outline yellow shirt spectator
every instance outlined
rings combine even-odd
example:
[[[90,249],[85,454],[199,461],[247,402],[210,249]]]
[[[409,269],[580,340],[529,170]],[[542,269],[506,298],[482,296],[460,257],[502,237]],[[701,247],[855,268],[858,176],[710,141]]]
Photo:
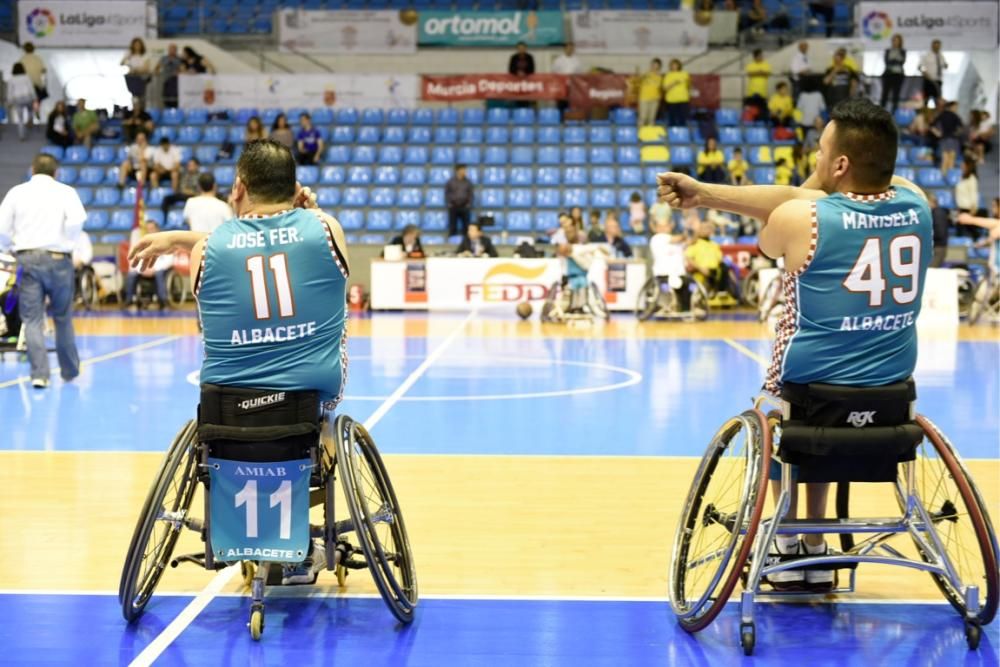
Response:
[[[788,94],[783,95],[776,92],[769,100],[768,106],[771,116],[783,120],[792,117],[795,108],[793,98]]]
[[[775,166],[774,185],[791,185],[792,180],[793,170],[791,167],[784,164]]]
[[[697,163],[700,171],[703,167],[722,166],[726,164],[724,155],[722,151],[718,149],[711,151],[702,150],[698,152]]]
[[[665,102],[669,104],[686,103],[690,101],[690,74],[682,70],[680,71],[671,71],[666,73],[663,78],[663,86],[666,91],[665,96]]]
[[[645,72],[640,79],[639,100],[645,102],[660,99],[661,89],[663,79],[661,74],[657,72]]]
[[[754,60],[747,64],[746,71],[748,79],[746,93],[749,98],[758,95],[766,99],[768,95],[768,79],[771,74],[771,66],[767,61],[763,60],[758,61]]]
[[[718,268],[722,262],[723,254],[720,246],[710,239],[699,238],[692,242],[684,253],[687,260],[701,271],[708,272]]]
[[[736,160],[738,159],[733,159],[728,162],[728,170],[731,176],[735,180],[740,180],[744,178],[749,167],[748,163],[745,159]]]

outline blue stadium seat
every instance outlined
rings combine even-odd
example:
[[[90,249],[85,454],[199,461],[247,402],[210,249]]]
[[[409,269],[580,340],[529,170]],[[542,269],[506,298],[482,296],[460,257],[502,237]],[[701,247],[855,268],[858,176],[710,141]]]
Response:
[[[433,166],[429,168],[427,183],[432,186],[443,186],[451,177],[451,167]]]
[[[150,144],[156,146],[162,138],[167,138],[170,142],[175,142],[177,137],[178,128],[170,126],[160,126],[155,128],[151,135],[148,139]]]
[[[514,108],[512,116],[512,123],[515,125],[534,125],[536,121],[536,114],[534,108]]]
[[[541,208],[560,208],[561,202],[560,190],[555,188],[538,188],[535,193],[535,206]]]
[[[121,194],[117,188],[113,187],[99,187],[95,192],[94,202],[96,206],[108,207],[118,205],[121,198]]]
[[[664,170],[663,166],[647,166],[643,168],[643,180],[642,185],[648,186],[657,184],[657,174],[663,172]]]
[[[945,183],[950,187],[955,187],[961,179],[962,175],[960,168],[953,168],[948,171],[945,175]]]
[[[916,183],[924,188],[940,188],[945,186],[944,178],[940,170],[932,167],[933,168],[925,168],[917,170],[917,178]]]
[[[615,207],[615,190],[608,188],[598,188],[591,191],[590,205],[597,208],[608,209]]]
[[[40,150],[41,153],[47,154],[53,156],[58,160],[62,162],[64,154],[64,150],[62,146],[56,145],[44,145]]]
[[[378,232],[380,233],[366,233],[359,236],[357,243],[360,245],[383,245],[386,239],[384,233]],[[429,242],[425,236],[423,241],[429,244]]]
[[[221,167],[216,167],[213,172],[217,183],[221,188],[228,188],[233,184],[235,177],[235,171],[234,167],[228,166],[223,166]]]
[[[395,225],[396,229],[402,229],[409,225],[420,226],[420,219],[421,215],[419,210],[409,209],[411,210],[397,210],[395,217]]]
[[[447,214],[443,211],[427,211],[424,213],[421,227],[425,230],[432,231],[441,231],[447,229]]]
[[[488,146],[485,150],[483,161],[484,164],[491,165],[503,165],[508,163],[508,152],[506,147],[500,146]]]
[[[618,204],[621,208],[628,208],[631,203],[631,196],[636,190],[632,188],[622,189],[617,190]],[[621,223],[627,224],[627,219],[623,219]]]
[[[590,183],[594,185],[614,185],[616,181],[614,168],[606,166],[595,166],[590,171]]]
[[[456,162],[462,164],[473,165],[481,163],[481,148],[477,145],[475,146],[460,146],[457,151]]]
[[[391,187],[376,187],[371,190],[369,200],[370,206],[383,207],[390,207],[395,205],[396,201],[396,189]]]
[[[401,144],[405,143],[406,132],[406,128],[401,126],[388,126],[383,130],[382,141],[383,144]]]
[[[743,143],[741,130],[737,127],[719,127],[719,143],[725,145],[740,145]]]
[[[588,185],[589,175],[588,171],[585,167],[577,166],[563,168],[563,184],[571,186],[584,186]]]
[[[532,126],[516,126],[512,128],[511,135],[511,143],[518,145],[531,145],[535,143],[535,128]],[[521,109],[517,109],[514,111],[518,111]]]
[[[160,124],[165,125],[181,125],[184,121],[184,111],[178,108],[167,108],[162,111],[160,120]]]
[[[309,112],[314,125],[328,125],[334,123],[335,115],[333,110],[327,107],[316,107]]]
[[[317,166],[309,165],[296,166],[296,178],[298,182],[304,186],[313,186],[319,182],[319,169]]]
[[[559,110],[555,108],[547,107],[539,110],[537,114],[537,123],[544,126],[555,125],[559,125],[561,121]]]
[[[59,182],[69,185],[73,185],[78,180],[78,172],[76,168],[72,166],[60,166],[56,173],[56,177]]]
[[[559,148],[555,146],[543,146],[538,149],[536,163],[542,165],[557,165],[562,164],[562,161]]]
[[[769,144],[771,140],[769,130],[764,127],[747,127],[744,131],[744,136],[746,144],[758,145]]]
[[[609,165],[615,162],[615,156],[611,146],[600,146],[591,148],[590,153],[590,158],[591,164],[598,165]],[[621,164],[638,164],[639,160],[639,151],[637,146],[619,146],[617,150],[618,160]]]
[[[530,186],[534,184],[533,170],[529,167],[517,166],[519,167],[510,167],[509,172],[509,184],[512,186]]]
[[[82,205],[85,207],[89,206],[92,201],[93,201],[94,195],[93,189],[89,187],[77,187],[76,191],[80,199]]]
[[[412,111],[410,118],[410,124],[413,126],[431,126],[434,122],[434,113],[431,109],[425,108],[419,108]]]
[[[184,111],[184,122],[189,125],[204,125],[208,123],[208,113],[206,108],[191,108]]]
[[[913,168],[909,167],[903,167],[897,166],[894,171],[895,175],[908,180],[915,183],[916,172]]]
[[[366,188],[362,187],[349,187],[344,189],[343,194],[343,205],[351,207],[362,207],[368,205],[368,192]]]
[[[909,158],[906,148],[900,145],[897,150],[897,156],[895,164],[898,166],[903,166],[911,164]]]
[[[164,226],[164,217],[162,211],[158,209],[145,209],[144,214],[144,220],[155,222],[162,230]]]
[[[354,125],[358,123],[359,117],[357,110],[353,108],[336,109],[336,123],[344,125]]]
[[[404,166],[402,170],[402,176],[401,181],[403,185],[423,185],[426,181],[425,167],[421,166]]]
[[[331,137],[332,144],[350,144],[354,142],[356,134],[353,126],[340,125],[334,127]]]
[[[320,176],[320,183],[325,185],[332,184],[338,185],[345,183],[346,174],[343,166],[325,166],[321,169]]]
[[[508,206],[512,208],[532,208],[534,201],[534,192],[531,188],[523,187],[510,189],[508,196]]]
[[[445,208],[444,190],[441,188],[435,188],[433,189],[425,189],[424,194],[424,203],[425,207],[434,208]]]
[[[478,107],[471,108],[462,109],[461,116],[461,120],[463,124],[468,125],[472,124],[477,125],[483,124],[485,120],[485,113],[483,109]]]
[[[555,228],[559,226],[557,211],[540,211],[535,215],[536,223],[536,229],[543,231]]]
[[[544,126],[538,128],[537,134],[537,143],[544,145],[556,145],[561,143],[561,128],[557,126]]]
[[[361,118],[361,123],[364,125],[382,125],[384,121],[384,113],[382,109],[378,108],[367,108],[362,111]]]
[[[530,212],[526,211],[513,211],[507,214],[507,222],[506,226],[508,231],[513,232],[528,232],[532,231],[532,216]]]
[[[106,168],[103,182],[108,185],[117,185],[119,181],[119,167],[117,166]]]
[[[107,228],[109,221],[108,211],[102,210],[90,210],[87,214],[87,218],[84,224],[84,230],[88,232],[96,232],[101,231]]]
[[[466,165],[466,175],[469,181],[474,184],[479,184],[480,181],[479,176],[479,167],[474,165]]]
[[[510,142],[510,134],[507,127],[488,127],[485,134],[485,142],[490,145],[507,144]]]
[[[358,166],[357,165],[349,167],[347,175],[347,183],[351,185],[367,185],[371,183],[373,178],[372,172],[372,168],[368,166]]]
[[[364,226],[364,215],[361,210],[351,209],[342,209],[337,214],[337,218],[344,230],[361,230]]]
[[[506,206],[506,194],[504,189],[500,188],[482,188],[477,198],[478,207],[492,209],[500,209]]]
[[[563,163],[570,165],[583,165],[588,163],[588,152],[586,148],[582,146],[577,146],[568,146],[563,149]],[[599,148],[595,148],[592,150],[599,150]]]
[[[245,127],[241,126],[233,126],[229,128],[228,137],[228,141],[232,142],[234,145],[243,143],[245,139]]]
[[[376,144],[380,142],[381,138],[381,128],[374,126],[364,125],[359,128],[357,138],[357,142],[363,144]]]
[[[482,184],[486,186],[505,186],[507,183],[507,170],[503,167],[487,167],[483,169],[482,180]]]
[[[731,108],[721,108],[716,111],[716,124],[719,126],[738,126],[740,123],[740,114],[739,110]]]
[[[535,182],[539,185],[544,186],[556,186],[561,185],[561,170],[557,167],[540,167],[537,169]]]
[[[70,146],[64,152],[61,162],[65,164],[81,164],[88,161],[88,150],[86,146]],[[96,162],[101,162],[98,158],[97,154],[107,152],[110,157],[103,162],[111,162],[110,156],[113,156],[113,152],[108,149],[111,147],[103,146],[95,146],[94,150],[95,156],[90,160]],[[105,151],[101,151],[98,149],[105,149]]]
[[[157,187],[149,190],[146,202],[148,206],[158,207],[162,204],[164,197],[172,192],[172,189],[168,187]]]
[[[382,146],[378,149],[377,160],[379,164],[388,165],[399,165],[403,160],[403,148],[400,146],[390,145],[392,146]]]
[[[670,145],[691,143],[691,137],[689,128],[685,126],[672,126],[667,128],[667,140]]]
[[[116,160],[116,151],[114,147],[99,145],[91,149],[89,162],[99,164],[108,164],[114,162],[120,162],[120,160]],[[81,157],[79,161],[87,161],[87,149],[83,146],[72,146],[67,149],[64,162],[69,163],[73,163],[72,154],[77,151]]]
[[[169,210],[165,223],[164,228],[168,230],[184,229],[186,225],[183,215],[183,211],[178,209]]]
[[[112,211],[109,222],[106,228],[113,231],[128,231],[132,229],[135,221],[135,214],[133,210],[125,209],[116,209]]]
[[[563,142],[567,144],[585,144],[587,140],[586,131],[584,127],[580,126],[566,126],[563,131]]]
[[[414,145],[424,145],[431,144],[432,132],[430,127],[422,126],[413,126],[408,130],[407,143]]]
[[[592,144],[608,144],[612,142],[612,128],[607,125],[591,125],[589,128],[589,142]]]
[[[431,150],[431,164],[438,165],[451,165],[455,164],[455,149],[449,146],[434,146]]]
[[[339,188],[321,187],[316,191],[317,197],[317,202],[320,207],[332,207],[339,206],[341,199],[341,193]]]
[[[271,127],[278,116],[284,113],[283,109],[274,107],[263,109],[260,114],[261,123],[266,127]],[[291,123],[298,120],[289,118],[289,123]]]
[[[85,166],[87,167],[82,167],[79,173],[78,184],[90,186],[99,185],[104,179],[104,169],[93,166]]]
[[[753,183],[758,184],[774,184],[774,169],[769,167],[757,167],[752,170],[751,177]]]
[[[954,209],[955,205],[954,196],[952,191],[947,189],[937,190],[932,193],[937,197],[939,206],[948,209]]]
[[[532,148],[527,146],[515,146],[511,151],[511,163],[514,165],[529,165],[534,164],[534,152]]]
[[[408,124],[410,115],[408,109],[389,109],[386,115],[386,124],[390,126],[403,126]]]
[[[456,127],[452,126],[439,126],[434,129],[433,136],[433,142],[440,145],[457,143],[458,139],[458,131]]]
[[[401,207],[412,208],[419,208],[423,203],[423,192],[422,188],[414,187],[399,188],[397,201],[397,205]]]
[[[510,122],[510,109],[499,107],[501,108],[492,108],[487,111],[486,122],[491,125],[505,125]]]
[[[695,162],[695,157],[694,152],[690,146],[683,145],[681,146],[676,146],[671,148],[671,164],[677,166],[682,166],[693,165]]]
[[[400,177],[399,168],[395,166],[385,165],[376,168],[374,182],[379,185],[395,185],[399,183]]]
[[[916,113],[914,109],[906,108],[897,108],[894,115],[894,118],[897,124],[901,127],[908,127],[913,122]]]
[[[236,124],[243,126],[254,116],[259,116],[259,111],[255,108],[241,108],[236,110],[234,118]]]
[[[366,145],[359,145],[354,147],[351,153],[351,161],[356,164],[374,164],[376,157],[376,152],[374,146]]]
[[[621,144],[634,144],[638,143],[637,128],[633,125],[629,126],[619,126],[614,128],[615,142]]]
[[[612,122],[618,125],[623,125],[635,127],[637,123],[637,118],[635,110],[622,107],[614,110],[611,115]]]

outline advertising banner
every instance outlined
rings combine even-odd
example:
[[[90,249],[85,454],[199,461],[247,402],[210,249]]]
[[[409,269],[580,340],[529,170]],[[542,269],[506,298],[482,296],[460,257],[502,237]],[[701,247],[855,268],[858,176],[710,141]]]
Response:
[[[416,53],[417,33],[415,21],[404,22],[405,13],[397,11],[342,11],[287,9],[279,11],[276,24],[280,50],[313,53],[368,54],[387,54]]]
[[[861,2],[857,5],[856,22],[859,37],[866,49],[887,49],[892,35],[898,34],[903,37],[905,46],[909,49],[928,49],[933,40],[940,39],[944,50],[995,49],[998,45],[998,2],[974,2],[951,1],[947,2]]]
[[[514,46],[520,41],[529,46],[541,46],[561,44],[565,41],[564,18],[561,12],[549,11],[485,12],[481,11],[419,11],[418,16],[418,43],[422,46],[473,46],[477,47]]]
[[[578,53],[611,54],[647,54],[661,57],[665,52],[674,55],[689,55],[705,52],[708,48],[709,27],[696,24],[692,11],[570,11],[571,37]]]
[[[720,108],[721,98],[721,87],[719,75],[713,74],[692,74],[690,78],[690,86],[691,106],[696,108],[715,109]]]
[[[586,75],[577,75],[569,77],[569,99],[570,107],[575,110],[588,110],[594,107],[609,107],[625,105],[628,88],[628,76],[619,74],[588,74]]]
[[[419,82],[417,75],[277,74],[260,75],[195,75],[179,77],[179,104],[181,108],[204,107],[210,108],[275,107],[287,108],[294,107],[313,108],[327,106],[362,108],[374,107],[385,108],[413,108],[417,106]]]
[[[426,101],[440,101],[451,102],[486,99],[537,100],[555,100],[567,98],[567,77],[563,75],[547,74],[539,74],[527,76],[518,76],[506,74],[471,74],[469,75],[437,76],[423,75],[421,98]]]
[[[151,22],[147,21],[147,3],[143,0],[113,0],[98,2],[79,0],[54,0],[46,2],[31,0],[18,0],[18,43],[32,42],[39,48],[65,46],[121,47],[124,51],[132,37],[155,37],[155,5],[152,10]]]

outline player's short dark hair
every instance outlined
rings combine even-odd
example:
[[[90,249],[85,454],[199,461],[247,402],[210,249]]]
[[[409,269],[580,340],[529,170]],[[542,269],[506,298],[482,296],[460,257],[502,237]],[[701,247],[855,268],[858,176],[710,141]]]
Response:
[[[407,224],[402,231],[402,236],[406,236],[412,233],[417,233],[418,235],[420,230],[417,225],[411,224]]]
[[[50,176],[54,176],[58,167],[58,162],[55,157],[46,153],[40,153],[32,160],[32,173]]]
[[[33,43],[31,42],[25,42],[23,46],[23,50],[27,53],[32,53],[35,51],[35,47]]]
[[[856,184],[872,189],[887,188],[893,176],[898,146],[898,130],[891,114],[880,106],[864,98],[856,98],[843,101],[833,108],[829,118],[836,124],[833,139],[836,152],[848,156]]]
[[[252,141],[247,143],[236,165],[237,174],[247,190],[250,197],[257,203],[276,203],[289,202],[294,199],[296,184],[296,167],[294,158],[289,148],[282,144],[270,139]]]
[[[213,173],[209,172],[202,172],[198,177],[198,186],[201,192],[208,193],[216,186],[216,180]]]

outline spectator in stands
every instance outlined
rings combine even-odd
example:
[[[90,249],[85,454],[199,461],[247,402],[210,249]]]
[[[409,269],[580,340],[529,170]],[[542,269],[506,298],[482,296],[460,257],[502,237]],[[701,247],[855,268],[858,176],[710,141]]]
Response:
[[[822,114],[824,114],[827,109],[823,93],[819,90],[802,91],[797,97],[796,107],[801,117],[798,120],[800,128],[806,133],[815,125],[817,119],[824,123]],[[823,125],[820,125],[820,133],[822,130]]]
[[[931,264],[932,269],[942,267],[946,257],[951,224],[950,212],[939,204],[938,196],[928,191],[927,196],[932,213],[933,229],[933,258]]]
[[[604,230],[601,224],[601,212],[596,209],[590,211],[589,219],[590,223],[587,233],[588,242],[599,242],[604,236]]]
[[[269,138],[288,147],[289,149],[293,148],[295,142],[294,137],[286,116],[284,113],[279,113],[272,125]]]
[[[221,225],[234,217],[233,212],[229,205],[218,197],[216,180],[210,171],[199,174],[197,182],[199,194],[188,199],[185,204],[183,214],[185,222],[192,231],[210,234]]]
[[[154,123],[152,117],[145,109],[144,103],[140,100],[135,102],[129,116],[122,121],[123,132],[126,143],[130,143],[134,142],[139,132],[144,132],[148,137],[152,134],[154,127]]]
[[[660,102],[663,83],[662,62],[659,58],[653,58],[650,62],[649,70],[642,75],[639,81],[638,122],[639,127],[655,125]]]
[[[736,147],[733,152],[733,157],[727,164],[731,184],[736,185],[745,185],[749,182],[746,176],[749,166],[748,162],[744,159],[741,147]]]
[[[477,222],[472,222],[468,225],[466,233],[459,245],[456,251],[457,256],[472,257],[480,257],[485,256],[497,258],[498,254],[490,238],[482,232],[481,228]]]
[[[669,126],[687,126],[690,108],[690,74],[683,70],[682,62],[678,59],[671,59],[669,69],[663,79],[664,98],[666,103],[666,110]]]
[[[890,48],[884,50],[884,60],[885,66],[882,78],[882,88],[880,105],[886,107],[887,102],[891,102],[891,112],[895,113],[898,108],[901,89],[905,77],[903,68],[906,58],[906,51],[903,46],[902,35],[896,34],[892,36]]]
[[[961,150],[961,142],[960,138],[965,131],[962,122],[957,112],[958,106],[957,101],[945,102],[943,110],[936,117],[930,127],[930,133],[937,138],[940,155],[940,170],[945,173],[955,166],[956,159]]]
[[[96,112],[86,108],[86,100],[80,97],[77,102],[76,109],[72,119],[72,124],[74,136],[77,143],[83,144],[89,149],[92,144],[94,135],[100,133],[100,123]]]
[[[581,207],[575,206],[570,209],[569,215],[578,231],[583,232],[584,228],[583,212]]]
[[[846,62],[846,52],[839,48],[833,58],[833,63],[826,71],[823,81],[825,88],[825,101],[827,108],[832,109],[840,102],[854,96],[859,79],[857,73]]]
[[[741,13],[739,20],[739,31],[749,30],[751,34],[751,39],[755,36],[762,35],[767,22],[767,10],[763,5],[761,0],[752,0],[750,6],[745,13]]]
[[[161,209],[165,219],[173,206],[179,203],[185,202],[190,198],[196,196],[199,192],[200,163],[197,159],[192,157],[187,162],[179,180],[179,187],[174,189],[172,193],[164,196],[161,205]]]
[[[554,58],[552,65],[552,73],[569,76],[583,73],[583,67],[579,59],[575,54],[575,45],[571,42],[567,42],[564,46],[564,52]],[[568,107],[568,99],[562,99],[557,101],[557,107],[562,115]]]
[[[37,101],[34,87],[22,64],[18,62],[13,65],[11,78],[7,85],[7,97],[13,119],[17,126],[20,141],[26,141],[28,128],[33,126]]]
[[[136,136],[136,140],[128,149],[126,157],[119,167],[119,187],[124,188],[129,177],[134,177],[140,182],[145,182],[149,166],[152,159],[153,149],[148,143],[147,136],[144,132],[139,132]]]
[[[672,226],[672,209],[668,203],[657,198],[649,209],[649,215],[652,229],[656,229],[656,227],[662,223]]]
[[[793,94],[793,98],[798,100],[799,95],[802,91],[801,84],[801,77],[810,74],[810,65],[808,55],[809,43],[803,40],[799,42],[796,52],[793,54],[789,68]]]
[[[726,179],[725,166],[725,157],[722,151],[718,148],[717,143],[715,138],[710,137],[706,141],[703,150],[698,152],[697,161],[697,174],[700,181],[708,183],[725,183]]]
[[[752,62],[747,64],[745,69],[747,77],[745,105],[756,109],[756,114],[751,120],[767,120],[768,80],[772,72],[771,65],[764,58],[762,49],[754,49]]]
[[[167,307],[168,301],[166,282],[166,277],[173,264],[173,255],[167,254],[157,258],[155,264],[151,270],[141,272],[131,266],[126,277],[125,292],[122,308],[133,308],[137,306],[135,296],[136,288],[141,277],[154,278],[159,307],[161,311]],[[133,228],[130,237],[130,251],[144,235],[159,232],[159,226],[155,221],[147,220],[144,226]]]
[[[783,47],[785,43],[785,34],[791,27],[791,19],[787,8],[784,3],[779,1],[774,15],[769,23],[770,29],[778,35],[778,43],[779,47]]]
[[[145,43],[141,38],[137,37],[130,42],[129,51],[121,61],[121,65],[127,67],[125,78],[127,87],[133,97],[141,100],[145,100],[146,87],[153,69],[148,58]]]
[[[248,119],[245,127],[244,142],[247,143],[268,138],[268,134],[261,121],[258,116],[253,116]],[[284,118],[284,114],[279,114],[279,116]],[[285,125],[287,128],[287,119],[285,119]],[[289,135],[292,133],[289,130]]]
[[[189,46],[185,46],[182,50],[182,58],[184,65],[183,73],[190,74],[205,74],[203,73],[215,74],[216,70],[210,61]]]
[[[304,112],[300,117],[300,128],[296,135],[296,155],[298,163],[302,165],[313,165],[318,164],[324,147],[324,142],[318,129],[313,127],[310,115]]]
[[[794,124],[794,116],[795,108],[794,99],[791,97],[788,84],[784,81],[777,84],[775,93],[771,97],[768,103],[768,108],[771,121],[774,126],[789,127]]]
[[[445,186],[445,202],[448,209],[448,226],[449,236],[464,235],[471,218],[471,211],[474,201],[474,187],[467,177],[466,166],[458,163],[455,168],[454,174],[447,182]]]
[[[980,194],[977,173],[976,163],[971,160],[964,160],[961,167],[961,177],[954,189],[954,197],[956,206],[960,213],[978,214]]]
[[[35,53],[35,45],[31,42],[26,42],[23,46],[24,54],[18,62],[24,67],[25,72],[31,81],[35,91],[35,97],[39,103],[45,100],[48,96],[46,79],[47,69],[46,65],[42,58]]]
[[[600,238],[598,242],[602,243],[606,243],[611,246],[613,252],[612,256],[618,258],[631,258],[633,255],[633,251],[623,235],[620,223],[616,216],[613,212],[609,212],[605,219],[604,232],[603,238]]]
[[[533,56],[527,52],[527,45],[523,42],[519,42],[516,46],[516,52],[509,58],[508,70],[509,74],[519,76],[531,75],[535,73],[535,65]]]
[[[178,82],[178,74],[184,69],[184,62],[178,54],[178,46],[174,43],[170,43],[167,48],[167,52],[158,62],[154,72],[162,78],[162,98],[164,107],[177,108],[179,95]]]
[[[926,146],[937,142],[930,131],[933,114],[932,110],[926,107],[917,110],[913,120],[903,133],[905,138],[921,146]]]
[[[810,20],[810,25],[818,25],[818,21],[817,16],[824,18],[826,38],[832,37],[833,32],[835,12],[834,5],[834,0],[815,0],[809,3],[809,9],[812,16]]]
[[[942,105],[942,83],[944,71],[949,67],[941,52],[941,40],[934,39],[931,45],[931,50],[925,53],[921,60],[918,68],[923,77],[923,92],[925,107],[933,99],[935,108],[940,109]]]
[[[172,190],[176,191],[179,187],[179,180],[182,157],[179,148],[172,146],[169,138],[164,136],[160,140],[158,148],[154,149],[149,167],[150,182],[153,187],[159,187],[161,178],[165,176],[169,177]]]
[[[792,167],[789,164],[787,158],[780,158],[775,162],[774,175],[774,184],[785,186],[793,185],[793,180],[794,176]]]
[[[985,156],[992,148],[992,143],[996,133],[996,125],[991,122],[989,113],[984,110],[973,110],[970,114],[969,127],[969,151],[972,157],[980,164],[984,163]]]
[[[401,234],[394,237],[390,240],[389,245],[398,245],[402,247],[406,257],[411,258],[421,258],[425,257],[420,238],[420,230],[416,225],[410,224],[404,227]]]
[[[860,65],[858,63],[847,51],[846,47],[838,47],[831,59],[831,67],[835,64],[838,58],[842,58],[844,67],[845,66],[857,75],[860,75],[861,71]]]
[[[646,205],[638,191],[634,191],[630,196],[629,211],[629,224],[634,234],[640,234],[644,233],[645,222],[647,215]]]
[[[792,148],[792,154],[790,164],[793,170],[793,181],[796,185],[800,185],[806,180],[813,170],[809,163],[809,155],[801,142],[796,142]]]
[[[46,138],[51,143],[65,148],[71,146],[73,143],[71,120],[63,100],[58,100],[47,118]]]

